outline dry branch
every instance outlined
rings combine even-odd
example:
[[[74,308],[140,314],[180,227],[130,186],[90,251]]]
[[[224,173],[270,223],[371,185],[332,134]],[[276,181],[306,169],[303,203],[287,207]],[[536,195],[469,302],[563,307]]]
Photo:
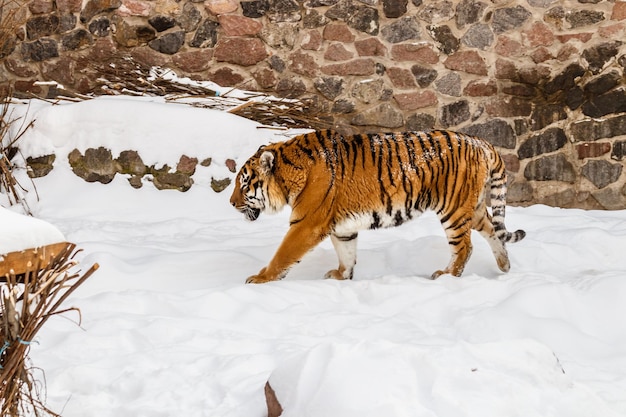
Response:
[[[75,309],[59,309],[70,294],[97,270],[98,264],[94,265],[82,275],[75,268],[77,264],[73,259],[77,252],[74,244],[67,243],[53,259],[35,256],[25,271],[13,270],[3,276],[4,283],[0,285],[0,404],[2,417],[16,417],[30,415],[58,415],[46,407],[41,398],[42,385],[33,375],[33,368],[29,366],[28,354],[30,346],[38,332],[48,319],[54,315]],[[10,256],[4,255],[3,262],[11,262]]]

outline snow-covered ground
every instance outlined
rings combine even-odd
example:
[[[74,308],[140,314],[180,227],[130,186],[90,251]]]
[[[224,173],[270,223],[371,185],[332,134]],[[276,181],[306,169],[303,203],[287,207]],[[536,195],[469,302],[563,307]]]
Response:
[[[526,229],[526,239],[510,246],[511,273],[501,274],[484,239],[474,234],[474,253],[462,278],[444,276],[433,282],[426,277],[446,264],[449,254],[442,229],[431,213],[398,228],[361,233],[354,281],[322,280],[323,273],[336,266],[336,256],[328,240],[306,256],[283,281],[260,285],[244,285],[245,279],[267,263],[288,227],[288,211],[248,223],[228,202],[232,186],[219,195],[209,188],[211,177],[233,176],[224,165],[225,158],[235,158],[239,167],[261,143],[286,139],[285,132],[259,128],[256,123],[222,112],[149,99],[125,97],[57,105],[32,102],[27,113],[38,121],[20,143],[25,156],[57,152],[55,168],[48,176],[35,180],[39,202],[32,191],[27,198],[36,216],[52,224],[81,249],[80,260],[85,271],[94,261],[102,266],[67,302],[81,309],[82,325],[73,314],[50,319],[31,348],[32,364],[45,370],[48,406],[68,417],[156,417],[161,416],[260,417],[266,414],[263,386],[269,378],[284,403],[286,417],[408,416],[413,417],[548,417],[626,416],[626,211],[605,212],[555,209],[546,206],[507,209],[508,229]],[[138,150],[145,162],[175,164],[181,154],[214,158],[211,166],[198,168],[189,192],[157,191],[149,182],[135,190],[119,175],[108,185],[86,183],[71,173],[66,156],[73,148],[108,146],[115,156],[124,149]],[[26,187],[30,183],[20,170],[18,176]]]

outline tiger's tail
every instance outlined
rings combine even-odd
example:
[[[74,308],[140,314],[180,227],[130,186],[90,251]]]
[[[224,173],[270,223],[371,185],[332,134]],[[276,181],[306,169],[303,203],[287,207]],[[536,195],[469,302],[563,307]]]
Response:
[[[491,188],[490,192],[492,212],[492,222],[494,226],[496,235],[503,243],[513,243],[521,240],[526,236],[526,232],[520,229],[514,232],[510,232],[506,229],[505,222],[505,216],[507,189],[507,177],[504,163],[498,154],[494,150],[493,155],[495,159],[491,172]]]

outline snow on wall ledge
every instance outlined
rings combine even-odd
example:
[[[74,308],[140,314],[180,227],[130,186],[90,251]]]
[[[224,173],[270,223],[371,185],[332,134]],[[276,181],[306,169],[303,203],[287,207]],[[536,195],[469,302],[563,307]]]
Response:
[[[621,166],[626,150],[626,42],[626,2],[609,0],[580,1],[522,0],[487,2],[475,0],[424,1],[390,0],[368,1],[345,0],[277,1],[258,0],[154,1],[134,0],[63,2],[41,0],[29,3],[23,20],[2,52],[2,88],[12,84],[18,94],[54,97],[58,90],[45,82],[56,81],[69,91],[87,94],[110,94],[128,88],[144,91],[142,71],[153,66],[169,67],[179,75],[306,101],[314,112],[326,114],[333,126],[344,131],[418,130],[436,127],[467,131],[491,140],[503,152],[512,180],[509,202],[522,205],[537,203],[566,207],[621,209],[626,207],[626,174]]]

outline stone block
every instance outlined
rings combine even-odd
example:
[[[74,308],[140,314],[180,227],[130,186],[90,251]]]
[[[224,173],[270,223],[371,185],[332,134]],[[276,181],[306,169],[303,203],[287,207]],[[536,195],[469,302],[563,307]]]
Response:
[[[521,159],[531,158],[543,154],[553,152],[562,148],[563,148],[568,141],[564,131],[559,128],[552,128],[530,137],[518,147],[518,157]]]
[[[88,148],[83,156],[79,150],[75,149],[68,155],[68,160],[73,172],[78,176],[88,182],[99,182],[105,184],[111,183],[117,172],[110,150],[103,147],[97,148]]]
[[[373,75],[376,71],[375,62],[369,58],[360,58],[348,62],[336,64],[325,65],[321,67],[321,72],[327,75],[333,75],[346,76],[350,75],[361,76]]]
[[[619,88],[621,89],[614,90],[599,96],[594,97],[582,104],[582,111],[587,116],[597,118],[611,114],[621,113],[626,112],[626,88]]]
[[[567,119],[568,115],[564,108],[564,106],[560,104],[536,104],[530,116],[530,128],[535,131],[540,130],[558,121]]]
[[[583,51],[582,56],[587,62],[590,71],[595,74],[600,73],[606,64],[618,55],[620,48],[624,42],[620,41],[612,41],[593,46]]]
[[[597,188],[601,189],[617,181],[622,173],[623,166],[620,162],[614,164],[605,160],[589,160],[582,168],[581,172],[584,177],[594,184]]]
[[[257,38],[221,38],[215,47],[214,56],[217,61],[225,62],[245,66],[251,66],[265,59],[268,55],[265,46],[261,40]]]
[[[563,154],[556,154],[553,155],[541,157],[528,163],[524,171],[524,177],[530,181],[558,181],[570,183],[575,183],[577,178],[577,174],[573,166]]]
[[[137,152],[132,150],[127,150],[121,152],[119,156],[114,160],[116,171],[122,174],[126,174],[141,177],[148,172],[148,167],[146,167],[143,161]]]
[[[323,96],[329,100],[334,100],[342,94],[344,90],[344,82],[343,78],[337,77],[321,77],[314,80],[314,86]]]
[[[411,67],[411,72],[420,87],[424,88],[431,84],[438,76],[438,72],[431,68],[419,65],[420,64],[416,64]]]
[[[576,151],[579,159],[592,158],[599,157],[606,154],[611,151],[611,144],[607,142],[587,142],[585,143],[580,143],[576,145]]]
[[[415,61],[426,64],[435,64],[439,62],[439,54],[433,50],[430,46],[419,43],[406,43],[402,44],[395,44],[392,46],[391,53],[392,59],[396,61]]]
[[[289,69],[295,73],[301,75],[313,78],[318,74],[319,68],[316,62],[314,57],[310,54],[299,51],[294,53],[289,56]]]
[[[32,178],[37,178],[45,176],[53,169],[53,165],[57,155],[51,154],[38,157],[30,157],[26,158],[26,162],[28,167],[28,176]]]
[[[494,33],[499,34],[506,32],[510,30],[520,28],[533,14],[522,6],[519,5],[515,7],[509,7],[497,9],[493,12],[491,25]]]
[[[480,80],[474,80],[469,82],[463,90],[463,94],[470,97],[493,96],[497,94],[498,89],[497,84],[495,80],[484,81]]]
[[[183,71],[188,73],[201,72],[210,69],[211,59],[213,55],[213,50],[208,48],[199,50],[187,52],[182,52],[175,54],[172,58],[172,62]]]
[[[324,55],[324,59],[330,61],[345,61],[350,59],[353,57],[353,53],[347,50],[343,44],[339,43],[333,43],[327,47],[327,49]],[[315,76],[315,73],[310,76]]]
[[[613,145],[613,150],[611,156],[612,159],[619,160],[619,161],[623,160],[626,155],[626,141],[616,141]]]
[[[408,0],[382,0],[383,10],[385,17],[390,18],[398,18],[404,15],[407,11]]]
[[[355,41],[354,43],[357,53],[361,56],[387,56],[387,48],[378,38],[374,37],[364,39]]]
[[[403,68],[395,67],[389,67],[386,72],[394,87],[401,89],[407,89],[416,87],[416,80],[411,71],[407,69]]]
[[[218,33],[219,23],[209,19],[206,19],[202,24],[198,26],[192,39],[189,43],[190,47],[203,48],[211,48],[215,46],[217,42],[218,37]]]
[[[570,12],[565,15],[565,19],[570,25],[570,29],[576,29],[581,27],[593,25],[602,21],[605,20],[604,12],[595,10],[575,10]]]
[[[412,131],[419,131],[430,130],[434,128],[436,120],[435,117],[425,113],[421,113],[419,114],[414,114],[408,117],[406,121],[406,126],[407,130]]]
[[[192,32],[196,30],[199,26],[202,20],[202,15],[200,11],[190,2],[186,2],[183,7],[181,14],[176,17],[176,23],[186,32]]]
[[[477,51],[469,50],[471,51],[460,51],[449,56],[444,62],[445,67],[451,70],[466,72],[466,73],[484,76],[488,74],[487,66],[485,60],[481,57]]]
[[[226,36],[253,36],[259,34],[263,26],[261,22],[244,16],[230,15],[221,15],[217,17],[219,23]]]
[[[347,43],[351,43],[355,40],[355,36],[347,25],[343,23],[332,23],[325,26],[322,33],[323,40],[331,41]]]
[[[242,12],[245,17],[252,18],[259,18],[264,16],[269,11],[270,5],[268,0],[252,0],[248,1],[241,1]]]
[[[388,103],[382,103],[375,107],[366,110],[358,114],[352,119],[351,123],[358,126],[376,126],[393,129],[400,128],[404,123],[403,114]]]
[[[434,106],[437,104],[437,96],[433,91],[429,90],[423,90],[418,92],[406,93],[398,93],[393,96],[394,99],[402,110],[410,110],[408,111]]]
[[[483,2],[474,0],[463,0],[459,2],[456,8],[456,21],[457,27],[462,28],[466,25],[470,25],[479,22],[481,19],[487,6],[487,4]]]
[[[82,10],[80,14],[80,18],[81,22],[86,23],[90,21],[94,17],[99,14],[118,9],[122,4],[122,0],[88,0]]]
[[[492,31],[488,25],[484,24],[477,24],[471,26],[463,36],[460,41],[465,45],[471,48],[476,48],[481,50],[485,50],[493,44],[494,40],[494,35]]]
[[[332,20],[338,20],[346,22],[348,26],[359,31],[372,35],[377,35],[379,31],[379,18],[378,9],[373,8],[353,0],[340,0],[326,11],[325,16]]]
[[[449,96],[458,97],[461,95],[461,78],[459,74],[455,72],[450,72],[436,81],[435,84],[437,91],[441,93]]]
[[[21,54],[25,62],[26,61],[33,61],[38,62],[57,57],[59,56],[58,45],[54,39],[50,38],[41,38],[32,42],[22,42],[21,47]]]
[[[432,25],[427,28],[430,35],[435,41],[438,49],[446,55],[450,55],[458,51],[460,47],[460,41],[453,33],[449,26],[445,25],[439,26]]]
[[[389,24],[382,27],[381,32],[382,39],[389,43],[396,44],[401,42],[420,39],[420,26],[417,20],[413,17],[404,17],[404,18],[396,20]]]
[[[470,115],[469,104],[467,100],[462,100],[445,105],[440,108],[439,115],[440,124],[445,128],[447,128],[458,125],[470,119]]]
[[[513,129],[504,119],[492,119],[484,123],[476,124],[460,129],[460,132],[485,139],[497,147],[508,149],[515,149],[516,145],[516,137]]]
[[[572,123],[570,126],[570,134],[574,141],[592,141],[603,138],[609,138],[617,136],[626,135],[626,114],[599,120],[584,120]]]

